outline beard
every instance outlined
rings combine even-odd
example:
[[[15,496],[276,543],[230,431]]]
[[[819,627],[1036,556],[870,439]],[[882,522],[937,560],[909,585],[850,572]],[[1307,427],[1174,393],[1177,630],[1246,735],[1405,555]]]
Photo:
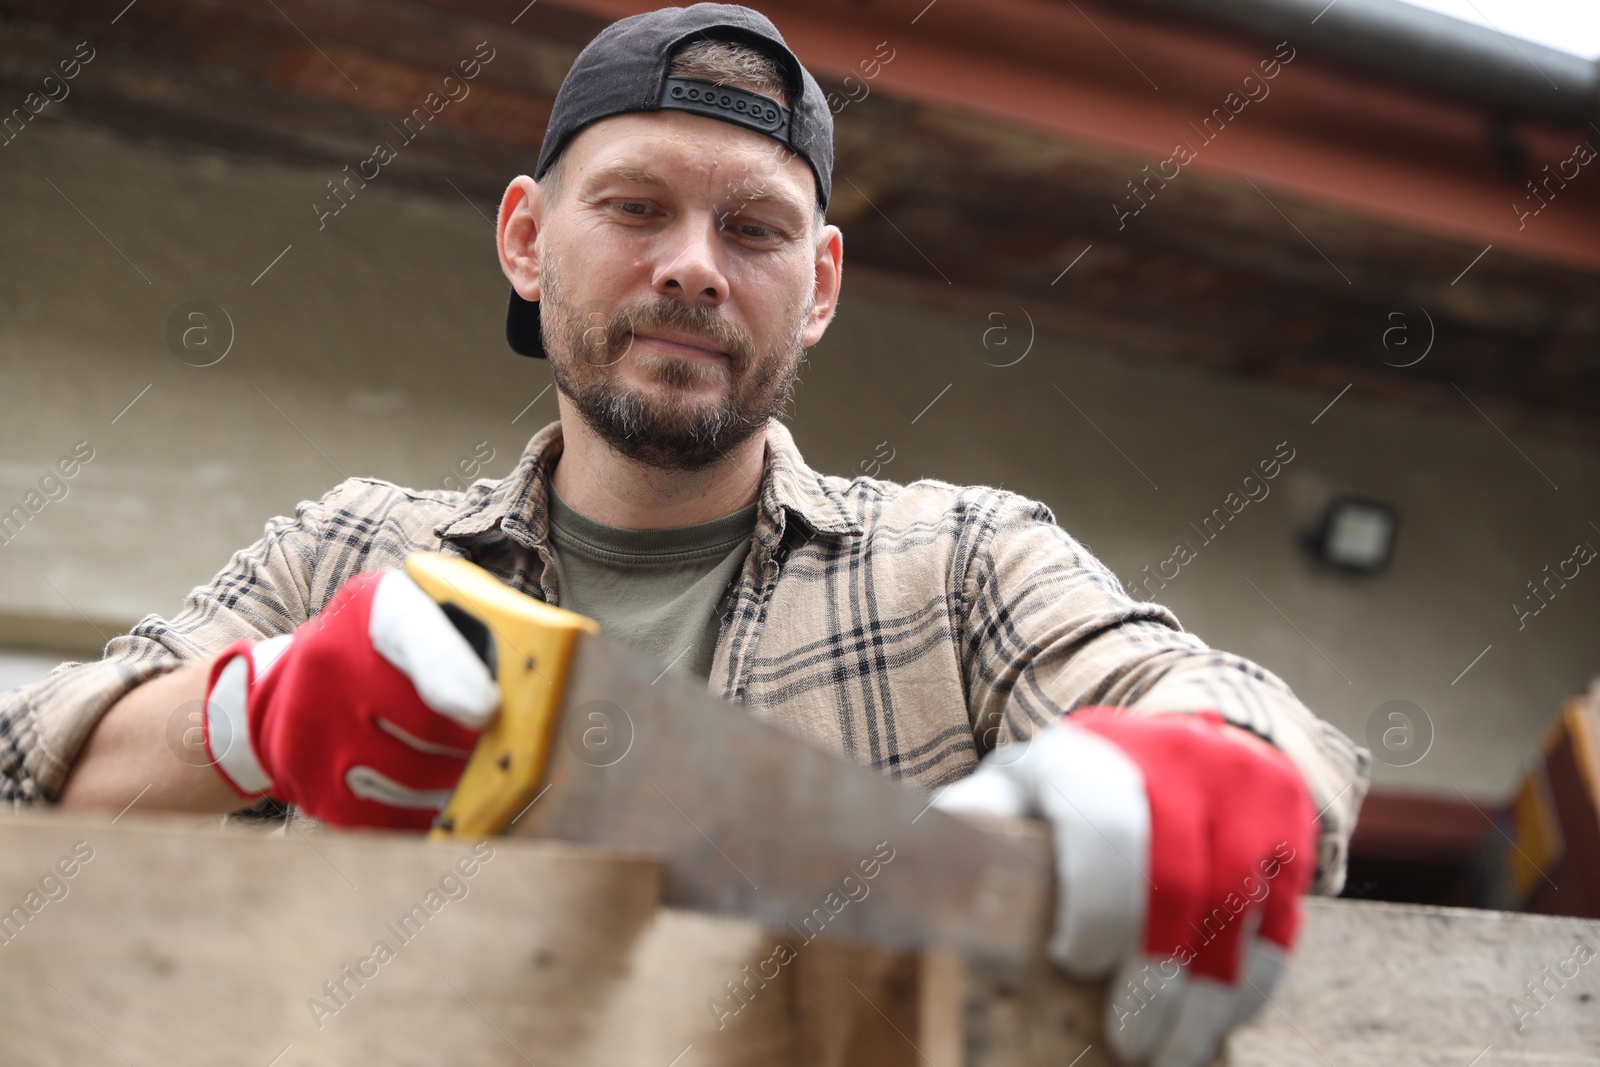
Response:
[[[542,275],[541,332],[555,384],[595,433],[620,455],[660,470],[702,471],[765,427],[768,418],[780,414],[788,405],[805,351],[800,339],[815,296],[794,316],[793,328],[780,343],[760,353],[749,336],[714,308],[667,297],[606,311],[573,308],[565,300],[556,263],[547,256]],[[647,353],[633,344],[635,331],[671,330],[693,335],[727,356],[717,363]],[[666,394],[656,396],[625,383],[611,368],[631,354],[638,368]],[[704,396],[707,386],[719,387],[712,396]]]

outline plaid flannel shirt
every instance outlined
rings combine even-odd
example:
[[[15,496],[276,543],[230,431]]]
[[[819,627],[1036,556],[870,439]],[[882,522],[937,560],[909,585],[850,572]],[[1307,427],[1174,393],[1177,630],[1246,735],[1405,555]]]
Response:
[[[1244,658],[1208,648],[1163,607],[1129,597],[1113,573],[1059,526],[1047,505],[1002,490],[923,479],[909,484],[821,475],[805,465],[786,426],[771,420],[752,551],[726,596],[708,688],[791,733],[919,789],[930,790],[970,774],[984,752],[1086,704],[1116,704],[1150,712],[1212,708],[1285,751],[1303,773],[1322,817],[1316,889],[1335,894],[1343,883],[1347,843],[1368,782],[1369,754],[1308,710],[1279,678]],[[481,479],[464,492],[407,489],[379,479],[353,478],[267,524],[262,540],[238,552],[210,583],[193,589],[174,620],[151,615],[108,643],[99,662],[62,664],[43,680],[0,695],[0,797],[18,803],[48,802],[58,795],[72,761],[99,717],[125,693],[152,677],[214,653],[237,640],[289,632],[315,614],[350,576],[364,570],[399,566],[410,552],[432,550],[470,559],[518,590],[555,604],[559,597],[547,533],[549,480],[562,445],[559,422],[534,435],[514,471],[501,481]]]

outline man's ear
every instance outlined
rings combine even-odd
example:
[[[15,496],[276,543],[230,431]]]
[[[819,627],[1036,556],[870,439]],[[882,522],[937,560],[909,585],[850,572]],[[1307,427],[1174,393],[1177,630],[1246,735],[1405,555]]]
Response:
[[[819,342],[836,311],[842,280],[842,232],[837,226],[826,225],[819,235],[816,254],[814,302],[803,331],[801,341],[803,346],[810,347]]]
[[[540,262],[537,241],[543,224],[544,204],[542,192],[532,178],[522,174],[512,181],[505,192],[499,210],[497,228],[497,246],[501,267],[512,287],[524,300],[540,301]]]

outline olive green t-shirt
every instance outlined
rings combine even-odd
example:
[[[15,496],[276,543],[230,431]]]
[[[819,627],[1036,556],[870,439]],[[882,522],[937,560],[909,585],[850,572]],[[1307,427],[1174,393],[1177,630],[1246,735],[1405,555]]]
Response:
[[[560,606],[595,619],[606,634],[655,658],[662,665],[708,679],[720,625],[718,606],[729,583],[739,572],[749,552],[756,520],[757,504],[712,521],[690,526],[655,530],[627,530],[602,523],[576,512],[551,487],[549,539],[556,565]]]

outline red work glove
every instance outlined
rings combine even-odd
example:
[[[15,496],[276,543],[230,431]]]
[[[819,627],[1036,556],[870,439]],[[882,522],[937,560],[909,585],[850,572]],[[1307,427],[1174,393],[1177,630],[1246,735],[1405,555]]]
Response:
[[[500,703],[498,688],[487,666],[438,605],[405,573],[392,570],[359,574],[346,582],[320,614],[291,633],[256,642],[240,641],[225,651],[211,669],[206,696],[206,742],[217,769],[247,799],[269,795],[333,824],[426,829],[462,773],[478,733]]]
[[[1084,979],[1109,978],[1105,1024],[1107,1041],[1124,1061],[1166,1067],[1198,1067],[1211,1061],[1225,1032],[1257,1011],[1276,983],[1295,941],[1315,862],[1316,813],[1301,775],[1286,755],[1212,712],[1148,715],[1115,708],[1090,708],[1071,713],[1024,744],[1002,746],[987,756],[975,774],[948,787],[934,803],[945,811],[1044,817],[1051,823],[1058,878],[1056,922],[1048,953],[1065,971]]]

